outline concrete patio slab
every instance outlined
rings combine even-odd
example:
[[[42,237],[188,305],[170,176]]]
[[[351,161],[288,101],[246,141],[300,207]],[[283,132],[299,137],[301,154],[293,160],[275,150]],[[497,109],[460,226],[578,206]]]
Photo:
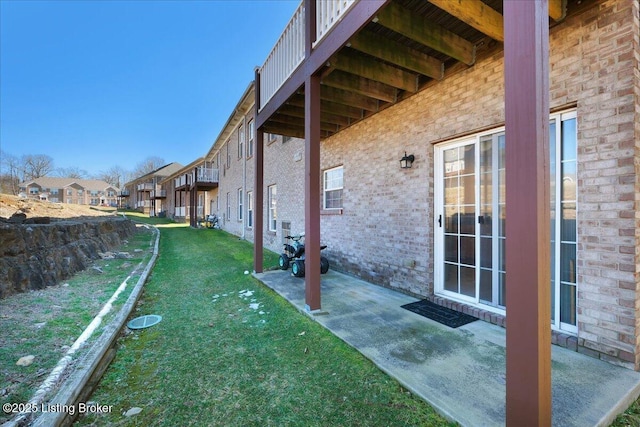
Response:
[[[505,329],[479,320],[459,328],[453,329],[404,309],[400,306],[417,300],[413,297],[333,271],[321,277],[322,309],[311,313],[305,312],[304,281],[285,271],[272,271],[254,275],[262,282],[370,359],[382,370],[399,381],[403,386],[429,403],[443,415],[465,426],[499,426],[505,424]],[[610,364],[554,345],[552,351],[552,382],[553,426],[606,426],[640,395],[640,373]]]

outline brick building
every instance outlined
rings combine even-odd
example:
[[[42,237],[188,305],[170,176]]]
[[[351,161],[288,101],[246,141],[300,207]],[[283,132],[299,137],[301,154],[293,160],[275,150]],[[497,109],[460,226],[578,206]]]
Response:
[[[317,42],[306,60],[307,66],[326,49],[333,49],[328,62],[317,59],[319,87],[320,236],[334,267],[378,284],[433,299],[443,304],[504,325],[506,313],[506,252],[505,91],[505,51],[500,39],[482,26],[477,35],[470,28],[448,19],[455,13],[412,1],[394,1],[343,11],[342,34],[355,27],[347,45],[337,43],[340,33]],[[639,194],[637,152],[640,139],[639,9],[637,0],[568,2],[565,15],[552,18],[549,33],[549,133],[551,233],[550,285],[553,342],[637,370],[640,366],[638,271],[638,220],[636,212]],[[300,136],[309,131],[309,123],[297,114],[308,101],[304,67],[297,69],[275,89],[262,89],[258,130]],[[411,36],[398,21],[434,22],[472,42],[475,56],[470,64],[445,58],[442,51],[421,48]],[[371,71],[388,67],[393,55],[379,52],[385,43],[413,50],[440,60],[444,71],[441,78],[417,75],[418,89],[402,86],[405,72]],[[265,137],[264,168],[265,224],[267,224],[269,174],[281,166],[273,166]],[[332,92],[347,91],[367,98],[347,101]],[[398,161],[407,154],[415,156],[412,168],[402,169]],[[256,74],[268,85],[269,60]],[[368,12],[373,17],[358,29],[352,22]],[[280,212],[280,199],[288,196],[278,188],[279,222],[288,220]],[[364,104],[368,98],[377,100],[375,112]],[[326,200],[338,192],[341,196],[328,208]],[[300,218],[291,221],[301,224],[303,199],[298,200]],[[501,13],[503,4],[484,3]],[[264,246],[271,247],[266,225]],[[302,180],[294,194],[306,191]],[[352,118],[353,108],[360,111],[360,118]],[[375,49],[362,40],[375,40]],[[366,64],[365,71],[353,63]]]
[[[119,189],[101,180],[81,179],[57,177],[41,177],[33,180],[24,182],[19,185],[20,191],[25,197],[33,198],[58,203],[76,204],[98,206],[98,205],[109,206],[117,206],[117,201]]]
[[[324,29],[306,61],[313,62],[314,55],[330,54],[332,61],[318,61],[320,126],[318,208],[320,237],[333,267],[377,284],[426,298],[504,326],[507,317],[506,297],[512,284],[506,283],[507,211],[505,111],[505,49],[499,31],[464,23],[465,14],[422,2],[394,0],[389,2],[348,2],[334,35]],[[639,258],[640,220],[637,216],[640,187],[638,153],[640,146],[640,8],[636,0],[568,1],[562,14],[550,11],[548,145],[549,165],[551,329],[553,343],[636,370],[640,369]],[[264,247],[279,252],[285,234],[303,232],[308,224],[304,201],[311,196],[305,178],[305,124],[306,81],[297,75],[305,69],[295,64],[275,88],[267,87],[268,62],[257,71],[257,84],[248,87],[203,161],[219,171],[219,183],[202,194],[203,213],[217,213],[225,230],[253,242],[256,229],[262,229]],[[417,20],[436,24],[471,42],[473,57],[465,64],[464,55],[425,47],[395,23]],[[414,88],[403,80],[411,61],[391,72],[393,54],[378,62],[383,45],[437,65],[429,71],[415,72]],[[484,5],[503,13],[502,1],[484,1]],[[262,206],[256,210],[256,182],[261,185]],[[337,43],[350,25],[355,27],[347,42]],[[412,167],[400,168],[401,158],[413,156]],[[351,65],[355,60],[368,65],[362,68]],[[255,172],[259,164],[265,165],[262,174]]]

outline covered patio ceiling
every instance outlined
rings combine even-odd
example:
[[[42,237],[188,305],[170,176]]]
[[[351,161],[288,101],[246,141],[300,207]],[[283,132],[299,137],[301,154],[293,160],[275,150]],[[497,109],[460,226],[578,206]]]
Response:
[[[332,55],[319,71],[321,78],[321,139],[328,137],[435,84],[449,75],[472,66],[479,56],[503,49],[503,0],[392,0],[369,22],[344,45]],[[262,131],[300,138],[305,136],[305,104],[304,84],[286,99],[270,99],[277,105],[264,120]],[[564,19],[567,13],[574,13],[591,0],[549,0],[549,21],[552,26]]]

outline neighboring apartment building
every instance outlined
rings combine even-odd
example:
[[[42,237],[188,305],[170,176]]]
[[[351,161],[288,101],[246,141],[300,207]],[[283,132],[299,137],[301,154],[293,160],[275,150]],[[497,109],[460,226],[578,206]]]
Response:
[[[121,201],[121,205],[126,208],[133,209],[152,216],[164,215],[168,205],[166,201],[167,195],[166,189],[162,188],[160,184],[165,178],[183,167],[180,163],[172,162],[144,175],[126,183],[123,190],[120,194]]]
[[[210,191],[218,187],[219,179],[218,168],[212,162],[200,158],[183,167],[160,181],[161,188],[166,192],[165,212],[167,216],[179,222],[188,222],[195,227],[208,215],[212,212],[210,199]]]
[[[116,207],[118,203],[118,199],[119,189],[101,180],[80,179],[72,178],[50,177],[41,177],[33,180],[24,182],[19,185],[21,194],[26,197],[58,203],[76,204],[97,206],[99,205]]]

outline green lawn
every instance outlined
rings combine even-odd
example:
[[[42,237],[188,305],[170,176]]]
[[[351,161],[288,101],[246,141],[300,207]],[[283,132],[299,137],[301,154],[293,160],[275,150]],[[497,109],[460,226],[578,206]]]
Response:
[[[195,229],[171,225],[161,228],[160,254],[134,316],[153,313],[163,316],[162,322],[148,329],[130,333],[119,341],[118,354],[91,399],[101,405],[112,405],[112,413],[81,418],[77,425],[247,426],[252,425],[331,426],[450,425],[425,402],[409,393],[360,354],[293,307],[286,301],[244,272],[252,270],[252,245],[220,230]],[[264,266],[276,265],[278,256],[267,252]],[[141,412],[128,418],[122,414],[132,408],[142,408]]]

